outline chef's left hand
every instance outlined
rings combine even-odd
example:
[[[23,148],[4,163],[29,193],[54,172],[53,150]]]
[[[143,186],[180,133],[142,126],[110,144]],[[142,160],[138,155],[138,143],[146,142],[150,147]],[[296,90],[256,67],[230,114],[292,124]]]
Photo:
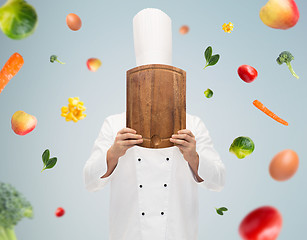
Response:
[[[199,155],[196,151],[196,142],[195,137],[191,131],[187,129],[183,129],[178,131],[178,134],[173,134],[170,140],[172,142],[178,147],[184,158],[189,164],[189,165],[193,172],[198,182],[202,182],[203,180],[198,174],[199,159]]]
[[[198,155],[196,151],[196,142],[195,137],[191,131],[187,129],[183,129],[178,131],[178,134],[173,134],[170,140],[172,142],[178,147],[183,155],[184,159],[189,163],[195,160],[195,158],[198,158]]]

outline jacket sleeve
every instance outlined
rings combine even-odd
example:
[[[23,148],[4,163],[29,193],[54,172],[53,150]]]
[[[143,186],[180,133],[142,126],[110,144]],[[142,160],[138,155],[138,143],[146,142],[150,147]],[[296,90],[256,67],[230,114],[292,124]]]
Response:
[[[225,182],[225,178],[226,172],[225,167],[219,156],[218,152],[214,149],[213,144],[208,131],[201,119],[195,116],[195,129],[196,151],[199,156],[199,160],[198,175],[205,181],[201,182],[196,181],[201,185],[212,191],[220,191],[223,189]]]
[[[94,143],[91,154],[84,167],[83,171],[85,186],[87,190],[92,192],[97,191],[101,189],[109,182],[112,177],[114,172],[110,176],[103,178],[99,178],[106,173],[107,169],[107,165],[106,156],[108,150],[114,142],[115,137],[112,130],[108,117],[104,122],[99,133],[98,137]]]

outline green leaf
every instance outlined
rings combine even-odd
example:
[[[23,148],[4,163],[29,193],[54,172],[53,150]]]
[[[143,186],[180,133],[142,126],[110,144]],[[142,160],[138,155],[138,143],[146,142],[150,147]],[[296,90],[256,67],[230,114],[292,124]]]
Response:
[[[216,211],[219,215],[223,215],[223,212],[218,209]]]
[[[44,165],[46,165],[49,159],[50,155],[49,149],[47,149],[43,152],[42,157],[42,158]]]
[[[206,48],[204,55],[205,55],[206,62],[210,62],[209,61],[212,55],[212,47],[210,46],[208,48],[207,46],[207,50]]]
[[[46,169],[50,169],[54,167],[55,166],[57,162],[57,158],[56,157],[52,157],[54,158],[49,159],[46,165]]]
[[[229,210],[225,207],[221,207],[220,209],[219,207],[219,210],[223,211],[227,211]]]
[[[210,58],[208,65],[208,66],[212,66],[216,64],[218,61],[220,57],[220,55],[218,54],[214,55]]]

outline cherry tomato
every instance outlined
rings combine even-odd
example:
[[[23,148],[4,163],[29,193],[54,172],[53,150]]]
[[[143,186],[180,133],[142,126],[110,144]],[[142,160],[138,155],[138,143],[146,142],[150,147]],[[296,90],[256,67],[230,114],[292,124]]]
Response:
[[[55,211],[55,215],[58,217],[62,217],[65,213],[65,210],[62,208],[61,207],[57,208],[57,210]]]
[[[73,13],[71,13],[67,15],[66,20],[67,25],[71,30],[76,31],[80,29],[82,25],[82,22],[79,16]]]
[[[269,206],[264,206],[256,209],[249,213],[242,221],[239,227],[239,233],[243,240],[273,240],[277,239],[281,229],[282,225],[282,217],[280,213],[276,208]]]
[[[246,82],[249,83],[253,81],[257,78],[258,74],[257,70],[251,66],[247,65],[241,65],[238,69],[238,73],[241,79]]]

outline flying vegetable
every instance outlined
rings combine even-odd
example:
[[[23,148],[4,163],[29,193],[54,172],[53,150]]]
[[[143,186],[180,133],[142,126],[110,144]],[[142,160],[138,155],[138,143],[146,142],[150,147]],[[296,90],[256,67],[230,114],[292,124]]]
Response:
[[[26,1],[22,0],[8,0],[0,9],[0,27],[5,35],[12,39],[19,39],[17,40],[23,39],[31,35],[35,30],[37,26],[38,20],[37,14],[35,8],[27,3]]]
[[[298,79],[299,77],[294,71],[291,64],[291,61],[294,60],[294,56],[288,51],[284,51],[280,53],[278,58],[276,60],[279,65],[284,64],[282,63],[286,63],[286,64],[288,67],[293,76],[297,78]]]
[[[207,98],[211,98],[213,95],[213,91],[212,90],[208,88],[205,92],[204,90],[204,93]]]
[[[241,137],[236,138],[231,145],[228,151],[236,155],[239,159],[243,159],[244,158],[251,154],[254,150],[255,146],[253,140],[248,137],[241,136]]]
[[[0,182],[0,240],[17,240],[15,233],[14,228],[21,219],[25,217],[29,218],[33,218],[33,210],[31,204],[26,200],[22,194],[15,189],[12,185],[5,183]]]
[[[212,55],[212,47],[210,46],[208,47],[207,47],[204,53],[205,58],[206,60],[206,64],[204,68],[203,69],[207,68],[206,67],[215,65],[219,60],[220,56],[219,54]]]
[[[50,62],[53,63],[56,61],[57,62],[61,64],[65,64],[65,63],[59,60],[56,55],[51,55],[50,58]]]

